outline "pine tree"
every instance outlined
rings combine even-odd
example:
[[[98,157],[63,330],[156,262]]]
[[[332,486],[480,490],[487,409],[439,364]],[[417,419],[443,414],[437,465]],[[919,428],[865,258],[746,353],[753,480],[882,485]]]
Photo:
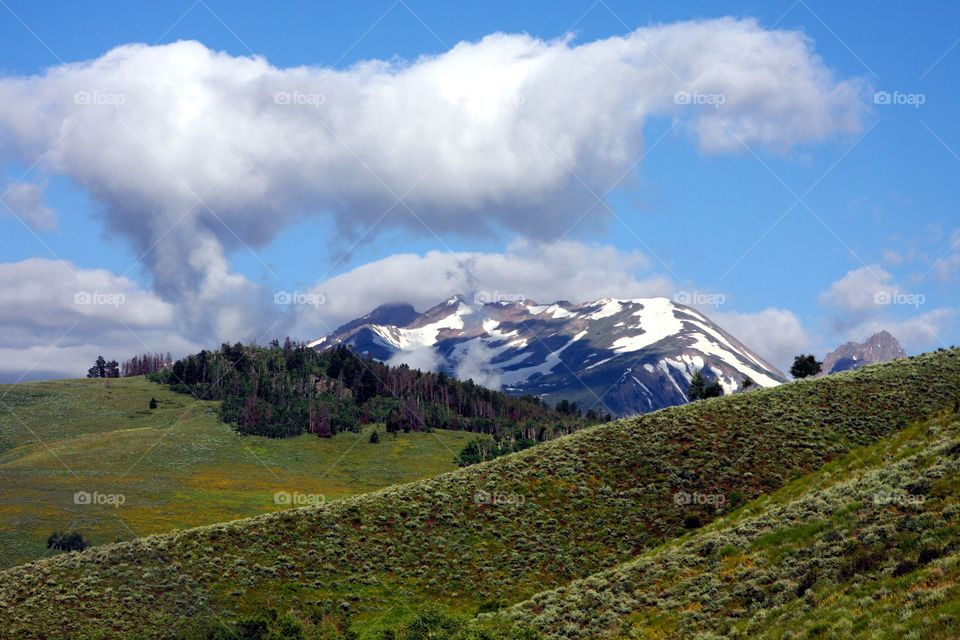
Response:
[[[153,398],[152,397],[149,403],[149,408],[152,409],[157,409],[158,405],[157,399]]]
[[[700,369],[696,369],[694,372],[689,385],[687,395],[689,400],[692,401],[700,399],[705,397],[706,385],[706,381]]]
[[[375,444],[380,442],[380,438],[379,434],[377,430],[374,430],[371,434],[369,441],[370,443]]]
[[[705,387],[703,393],[702,398],[708,398],[719,397],[723,396],[723,389],[719,381],[715,380]]]
[[[59,532],[55,531],[47,538],[47,548],[63,551],[84,551],[89,545],[78,532]]]
[[[378,384],[377,377],[369,367],[366,367],[360,377],[360,382],[355,392],[356,401],[358,405],[362,405],[370,399],[377,395],[377,388]]]
[[[803,378],[815,375],[822,371],[822,363],[816,360],[814,355],[801,354],[796,356],[793,364],[790,370],[791,375],[797,379]]]
[[[97,359],[93,367],[89,368],[87,376],[89,378],[103,378],[107,377],[107,363],[101,354]]]

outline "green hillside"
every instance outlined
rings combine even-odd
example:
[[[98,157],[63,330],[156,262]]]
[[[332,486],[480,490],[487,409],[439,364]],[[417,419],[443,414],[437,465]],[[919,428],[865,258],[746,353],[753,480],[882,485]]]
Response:
[[[285,611],[316,610],[348,616],[353,629],[364,633],[405,619],[412,609],[430,600],[470,614],[493,603],[521,602],[541,592],[616,566],[762,494],[770,493],[858,447],[871,444],[952,403],[960,392],[960,352],[953,350],[866,368],[860,371],[697,403],[588,429],[524,452],[431,479],[342,500],[327,505],[138,540],[48,559],[0,573],[0,626],[14,637],[165,637],[202,617],[226,618],[270,608]],[[724,496],[724,503],[677,504],[676,494]]]
[[[454,457],[475,434],[441,431],[386,435],[380,425],[381,443],[369,444],[369,425],[363,434],[344,433],[328,440],[306,435],[282,440],[239,435],[217,419],[218,403],[201,402],[138,377],[110,380],[72,380],[0,386],[0,525],[0,567],[8,567],[47,556],[46,539],[53,530],[74,529],[96,544],[205,525],[284,509],[273,500],[277,492],[318,495],[329,501],[455,470]],[[80,491],[125,497],[121,507],[74,504],[74,493]],[[158,399],[158,409],[148,409],[150,398]]]
[[[861,449],[711,525],[707,529],[647,553],[626,564],[550,592],[541,593],[501,615],[504,619],[537,629],[549,638],[685,638],[694,637],[785,638],[956,638],[960,633],[960,415],[950,412],[922,422],[872,446]]]

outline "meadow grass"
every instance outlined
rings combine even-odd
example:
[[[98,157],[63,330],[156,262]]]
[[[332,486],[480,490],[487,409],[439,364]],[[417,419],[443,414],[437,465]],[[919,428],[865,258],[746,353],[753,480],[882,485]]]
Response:
[[[274,503],[277,492],[336,499],[440,474],[455,469],[454,457],[475,434],[446,431],[387,435],[381,425],[367,425],[361,433],[343,433],[327,440],[307,435],[286,439],[239,436],[217,419],[217,402],[201,402],[136,377],[116,380],[72,380],[0,386],[0,521],[0,568],[15,565],[51,555],[44,542],[52,530],[78,530],[95,545],[272,512],[290,506]],[[121,507],[74,504],[74,493],[80,491],[125,496]],[[370,432],[377,427],[382,435],[379,444],[368,443]],[[157,410],[147,408],[151,397],[159,401]]]

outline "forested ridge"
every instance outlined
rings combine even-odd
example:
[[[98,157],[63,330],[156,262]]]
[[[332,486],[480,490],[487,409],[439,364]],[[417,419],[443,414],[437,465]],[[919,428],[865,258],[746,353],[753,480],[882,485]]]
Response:
[[[150,379],[201,399],[221,401],[221,419],[234,425],[239,433],[283,438],[308,433],[328,438],[339,432],[357,430],[361,424],[383,422],[388,432],[428,431],[437,428],[471,431],[497,436],[501,439],[543,441],[610,418],[589,410],[585,415],[574,404],[564,403],[555,409],[533,396],[513,397],[476,384],[472,380],[460,381],[445,374],[421,371],[405,365],[391,366],[360,356],[344,345],[321,352],[287,339],[282,345],[275,340],[267,347],[223,344],[218,351],[205,350],[176,361],[169,369],[149,374]]]

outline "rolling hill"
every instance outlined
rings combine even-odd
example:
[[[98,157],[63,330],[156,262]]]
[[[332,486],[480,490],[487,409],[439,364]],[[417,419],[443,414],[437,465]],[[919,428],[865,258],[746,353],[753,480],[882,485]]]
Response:
[[[8,567],[50,555],[45,542],[52,530],[76,529],[95,545],[219,522],[275,511],[290,505],[276,504],[275,495],[282,492],[333,500],[455,470],[454,456],[477,435],[436,429],[431,433],[384,434],[378,445],[367,443],[374,425],[367,425],[361,434],[347,432],[327,440],[308,435],[285,439],[239,436],[217,417],[219,403],[200,401],[137,377],[111,380],[68,380],[0,386],[0,501],[0,566]],[[74,504],[75,492],[124,495],[125,503],[120,507]],[[150,398],[158,399],[158,409],[148,409]]]
[[[167,637],[207,616],[225,620],[267,608],[343,616],[353,629],[365,635],[401,621],[423,603],[436,602],[464,613],[521,601],[622,564],[816,470],[856,448],[870,445],[953,403],[960,394],[960,352],[953,350],[867,367],[857,371],[691,404],[587,429],[510,456],[448,474],[327,504],[106,546],[38,561],[0,573],[0,626],[13,637]]]
[[[652,551],[614,569],[538,595],[498,616],[516,625],[534,628],[548,638],[693,637],[790,638],[957,638],[960,620],[960,413],[945,412],[874,444],[857,450],[702,530]]]

